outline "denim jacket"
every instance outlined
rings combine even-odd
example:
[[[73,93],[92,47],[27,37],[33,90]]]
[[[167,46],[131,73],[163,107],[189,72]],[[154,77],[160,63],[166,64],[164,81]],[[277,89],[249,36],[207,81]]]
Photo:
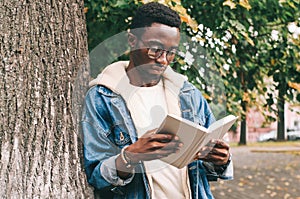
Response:
[[[91,87],[87,93],[85,101],[85,106],[83,111],[82,124],[84,148],[84,160],[85,170],[88,181],[95,189],[95,198],[121,198],[138,199],[151,198],[149,184],[146,177],[143,164],[137,165],[134,175],[128,179],[122,180],[117,176],[115,166],[115,160],[124,146],[129,145],[137,141],[137,133],[130,114],[125,102],[123,98],[106,87],[99,85]],[[209,167],[205,166],[201,160],[192,162],[188,166],[188,171],[192,195],[193,199],[208,199],[213,198],[210,188],[209,181],[219,179],[233,179],[233,172],[232,161],[221,173],[215,171],[213,165]],[[180,91],[180,108],[182,117],[206,127],[216,120],[215,119],[206,101],[198,90],[190,82],[185,82]]]

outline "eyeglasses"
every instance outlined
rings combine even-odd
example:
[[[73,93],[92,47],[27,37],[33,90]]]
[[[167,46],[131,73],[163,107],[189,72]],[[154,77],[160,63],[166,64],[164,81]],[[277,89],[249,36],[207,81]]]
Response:
[[[160,45],[154,44],[151,45],[147,43],[140,39],[141,42],[147,47],[148,51],[148,57],[151,59],[157,59],[162,56],[163,53],[166,52],[166,59],[169,63],[173,63],[177,61],[176,60],[175,58],[177,53],[177,50],[178,49],[174,48],[170,50],[162,49]]]

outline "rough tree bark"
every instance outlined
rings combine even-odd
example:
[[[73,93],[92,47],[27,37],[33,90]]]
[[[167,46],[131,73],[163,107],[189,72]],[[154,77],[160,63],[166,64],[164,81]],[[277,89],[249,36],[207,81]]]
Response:
[[[83,0],[0,0],[0,7],[0,98],[0,198],[89,198],[91,191],[87,185],[81,162],[81,143],[77,128],[78,114],[78,109],[88,74],[88,57],[85,22],[83,10]]]

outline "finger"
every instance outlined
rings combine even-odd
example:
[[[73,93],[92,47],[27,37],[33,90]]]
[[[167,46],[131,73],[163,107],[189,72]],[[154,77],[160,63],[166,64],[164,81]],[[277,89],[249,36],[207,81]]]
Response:
[[[146,153],[143,154],[143,160],[147,160],[145,161],[149,160],[158,159],[169,156],[171,154],[175,152],[172,150],[162,150],[160,149],[152,152]]]
[[[205,153],[199,152],[195,155],[195,158],[193,159],[198,160],[206,160],[207,158],[207,154],[209,153]]]
[[[220,148],[229,149],[230,148],[229,144],[228,144],[225,142],[221,140],[216,140],[215,145],[216,148]]]
[[[150,152],[154,151],[161,150],[169,152],[174,152],[180,149],[183,145],[180,141],[176,140],[172,140],[168,142],[166,142],[163,140],[156,141],[156,139],[149,142],[143,147],[147,150],[144,152]]]
[[[228,150],[224,148],[213,148],[213,150],[211,150],[210,154],[213,155],[222,156],[223,157],[227,157],[229,154],[229,150]]]
[[[153,134],[155,135],[151,135],[149,139],[152,141],[165,142],[170,142],[172,140],[179,140],[178,136],[177,136],[173,134]]]
[[[205,146],[203,147],[199,150],[195,156],[194,160],[195,159],[205,159],[206,156],[210,153],[213,148],[210,146]]]
[[[211,155],[212,154],[208,154],[207,156],[201,158],[201,160],[208,162],[211,162],[215,164],[216,163],[223,161],[223,157]]]
[[[228,156],[225,154],[219,155],[221,154],[208,154],[208,158],[214,160],[221,160],[228,159]]]
[[[131,152],[126,152],[127,155],[130,156],[130,159],[136,159],[144,161],[152,160],[157,159],[161,159],[159,158],[165,157],[175,152],[174,151],[174,150],[169,149],[171,150],[154,149],[156,150],[150,149],[152,150],[147,149],[146,151],[137,153]]]
[[[211,162],[216,165],[223,165],[227,163],[228,159],[224,157],[216,156],[212,156],[214,155],[210,156],[209,160],[207,161]]]
[[[208,154],[207,158],[206,156],[207,161],[212,162],[215,164],[219,165],[227,163],[228,160],[230,155],[229,156],[229,151],[226,155],[225,153],[221,155],[219,154],[213,154],[215,153]]]
[[[175,152],[181,149],[183,145],[183,143],[181,142],[172,140],[171,142],[167,143],[166,144],[163,148],[160,149],[163,150],[170,150],[174,152]]]

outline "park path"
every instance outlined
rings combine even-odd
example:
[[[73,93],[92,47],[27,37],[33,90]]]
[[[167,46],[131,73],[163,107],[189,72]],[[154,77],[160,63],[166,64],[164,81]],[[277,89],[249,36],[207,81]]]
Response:
[[[292,199],[300,199],[300,142],[292,142],[292,145],[269,147],[258,147],[240,146],[231,148],[231,153],[233,154],[235,179],[231,181],[224,181],[212,182],[211,186],[215,199]]]

